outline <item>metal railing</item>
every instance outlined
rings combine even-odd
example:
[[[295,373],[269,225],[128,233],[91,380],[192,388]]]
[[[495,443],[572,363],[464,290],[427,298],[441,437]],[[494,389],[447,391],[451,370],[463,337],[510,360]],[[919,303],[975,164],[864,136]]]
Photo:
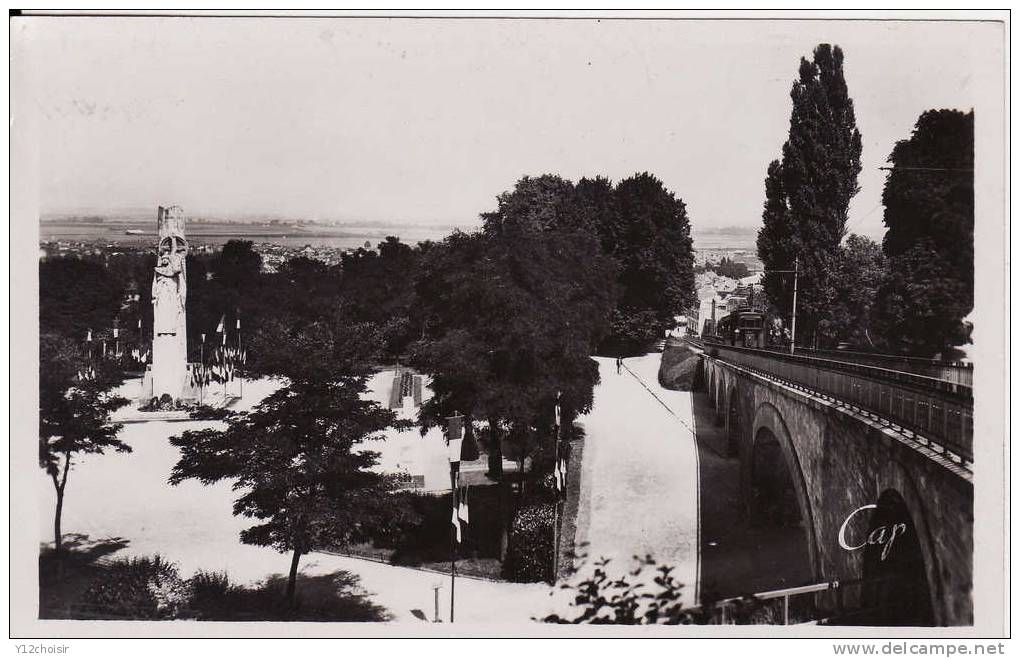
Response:
[[[842,623],[861,618],[880,623],[884,617],[897,614],[895,608],[912,595],[915,585],[899,577],[880,577],[843,581],[832,581],[774,590],[718,600],[695,609],[706,612],[701,617],[705,623],[722,625],[741,624],[761,624],[788,625],[810,623]]]
[[[914,439],[959,464],[967,465],[973,461],[973,399],[970,387],[934,378],[861,364],[710,343],[705,343],[704,348],[707,355],[808,392],[816,393],[871,417],[875,420],[909,432]]]
[[[890,370],[920,375],[970,387],[973,383],[973,363],[928,359],[889,354],[836,350],[820,350],[798,347],[795,353],[805,356],[878,367]]]

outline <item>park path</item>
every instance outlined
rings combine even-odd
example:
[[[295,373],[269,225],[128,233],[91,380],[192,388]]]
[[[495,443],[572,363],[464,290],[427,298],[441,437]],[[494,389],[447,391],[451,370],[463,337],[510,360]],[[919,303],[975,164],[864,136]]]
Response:
[[[593,559],[610,558],[609,571],[620,575],[633,566],[632,557],[650,555],[659,563],[674,566],[673,577],[683,584],[682,601],[692,606],[696,603],[699,572],[699,471],[691,394],[663,389],[656,378],[661,354],[656,353],[625,359],[624,368],[618,375],[613,358],[597,358],[602,382],[596,389],[592,412],[579,419],[587,432],[582,460],[581,502],[575,543],[588,559],[579,574],[589,573]],[[655,575],[647,572],[642,579]]]
[[[169,436],[215,423],[205,422],[153,422],[126,424],[119,437],[131,446],[134,452],[84,456],[75,462],[69,479],[63,518],[63,531],[87,536],[87,543],[124,544],[111,557],[149,556],[158,554],[177,564],[183,577],[189,577],[197,570],[226,572],[234,583],[253,584],[287,572],[290,558],[271,549],[240,544],[238,534],[253,522],[232,515],[232,504],[237,494],[226,481],[208,486],[191,479],[173,487],[166,482],[180,454],[167,440]],[[449,621],[449,576],[343,556],[315,553],[302,557],[300,573],[307,576],[320,576],[344,571],[356,576],[372,602],[385,608],[395,622],[421,623],[410,611],[418,609],[431,620],[434,612],[434,585],[440,585],[440,619]],[[456,585],[456,623],[522,623],[550,612],[549,587],[541,584],[517,584],[458,578]],[[38,536],[41,543],[52,543],[52,516],[55,499],[51,481],[40,468],[38,481],[39,521]],[[276,388],[279,384],[264,380],[246,384],[245,398],[237,408],[247,408]],[[381,396],[393,374],[373,381],[370,396]]]

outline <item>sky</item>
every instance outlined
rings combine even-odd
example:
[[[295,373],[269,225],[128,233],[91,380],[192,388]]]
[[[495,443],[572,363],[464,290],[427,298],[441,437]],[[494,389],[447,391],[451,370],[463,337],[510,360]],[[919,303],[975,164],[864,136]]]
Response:
[[[641,171],[652,172],[686,203],[694,231],[760,224],[767,164],[779,156],[789,128],[790,92],[800,61],[820,42],[839,44],[845,52],[845,74],[863,139],[861,190],[850,205],[850,230],[881,238],[883,166],[896,140],[907,138],[918,116],[928,108],[974,109],[979,125],[989,85],[1001,84],[994,56],[1001,58],[1002,26],[992,22],[794,21],[164,18],[33,18],[12,19],[12,67],[15,73],[13,130],[32,125],[38,147],[39,208],[44,212],[134,207],[181,204],[188,214],[259,214],[325,220],[473,225],[520,176],[554,173],[573,180],[598,174],[616,181]]]

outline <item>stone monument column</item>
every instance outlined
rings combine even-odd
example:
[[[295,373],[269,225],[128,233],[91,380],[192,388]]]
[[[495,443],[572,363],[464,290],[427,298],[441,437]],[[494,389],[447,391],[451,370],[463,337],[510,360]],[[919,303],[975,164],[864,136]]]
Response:
[[[157,398],[168,395],[175,401],[181,399],[187,379],[186,285],[186,257],[188,245],[184,235],[184,217],[182,209],[178,206],[160,207],[158,209],[158,238],[157,259],[152,286],[152,300],[154,316],[153,330],[152,395]]]

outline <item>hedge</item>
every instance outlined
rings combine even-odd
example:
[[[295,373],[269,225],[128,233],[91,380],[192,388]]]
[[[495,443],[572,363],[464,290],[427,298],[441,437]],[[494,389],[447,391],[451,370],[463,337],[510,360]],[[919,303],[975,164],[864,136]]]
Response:
[[[508,538],[508,548],[503,567],[503,577],[514,582],[531,582],[550,581],[552,577],[554,533],[553,528],[555,515],[553,503],[544,503],[523,508],[515,515]]]

